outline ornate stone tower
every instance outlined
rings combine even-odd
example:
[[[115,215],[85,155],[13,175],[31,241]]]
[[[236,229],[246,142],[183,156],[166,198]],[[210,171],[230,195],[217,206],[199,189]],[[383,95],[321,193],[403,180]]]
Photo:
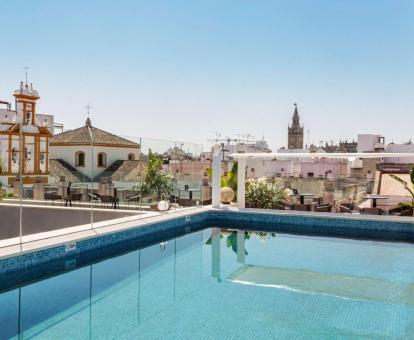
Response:
[[[288,127],[288,148],[291,149],[303,149],[304,145],[304,131],[303,124],[301,127],[300,122],[300,120],[296,103],[294,104],[295,108],[292,120],[292,125]]]
[[[32,86],[22,82],[19,89],[14,92],[14,96],[16,101],[16,111],[7,110],[3,120],[0,124],[0,157],[2,165],[2,169],[0,180],[3,184],[14,185],[17,178],[23,175],[23,184],[30,184],[42,182],[47,183],[49,179],[48,156],[48,152],[49,138],[53,135],[45,123],[41,124],[38,123],[36,105],[40,97],[38,93]]]

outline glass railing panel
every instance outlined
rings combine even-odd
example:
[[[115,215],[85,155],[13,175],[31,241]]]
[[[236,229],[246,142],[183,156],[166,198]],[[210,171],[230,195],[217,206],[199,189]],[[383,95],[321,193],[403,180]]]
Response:
[[[408,189],[413,187],[409,172],[412,166],[408,164],[390,165],[385,166],[381,158],[373,159],[369,157],[355,160],[344,158],[335,159],[330,157],[293,159],[279,158],[269,159],[247,158],[245,171],[246,177],[246,207],[257,208],[293,210],[324,212],[341,212],[384,215],[390,214],[399,215],[403,209],[403,215],[409,215],[413,197],[405,186],[407,184]],[[230,164],[230,160],[225,160],[223,165]],[[232,205],[238,205],[235,200]],[[397,210],[402,207],[406,208]]]

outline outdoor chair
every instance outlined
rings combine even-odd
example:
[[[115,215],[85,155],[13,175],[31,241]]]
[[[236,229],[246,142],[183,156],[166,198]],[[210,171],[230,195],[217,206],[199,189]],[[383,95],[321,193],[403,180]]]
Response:
[[[280,203],[276,203],[272,205],[272,209],[279,210],[286,210],[289,208],[284,205],[285,204]]]
[[[309,204],[292,204],[291,207],[292,210],[301,211],[311,211],[311,205]]]
[[[136,195],[133,195],[126,197],[126,200],[129,208],[129,204],[132,202],[136,204],[134,205],[138,205],[139,202],[141,197],[139,194],[134,194]]]
[[[322,197],[314,197],[312,198],[311,198],[313,202],[317,204],[318,206],[325,205],[323,204],[322,203]]]
[[[95,193],[88,193],[88,196],[90,200],[97,203],[101,200],[101,196],[99,194]]]
[[[111,208],[117,209],[119,200],[118,198],[113,196],[107,195],[102,195],[100,196],[101,200],[101,203],[105,206],[111,205]]]
[[[384,215],[384,210],[374,207],[376,208],[362,208],[360,211],[361,214],[378,215]]]
[[[83,193],[72,193],[70,194],[65,196],[64,198],[65,202],[65,206],[67,206],[69,202],[70,207],[72,207],[72,202],[78,201],[79,205],[80,205],[81,198],[82,200]]]
[[[52,202],[53,205],[54,203],[54,201],[57,200],[62,200],[62,196],[57,194],[56,192],[45,192],[44,195],[44,199],[47,200],[51,200]]]
[[[398,216],[413,216],[413,208],[408,206],[403,206],[399,207],[393,208],[389,210],[389,215]]]
[[[331,212],[332,210],[332,204],[321,204],[323,205],[318,205],[314,208],[316,212]]]
[[[342,203],[338,205],[339,211],[343,213],[352,213],[354,209],[354,204],[352,203]]]

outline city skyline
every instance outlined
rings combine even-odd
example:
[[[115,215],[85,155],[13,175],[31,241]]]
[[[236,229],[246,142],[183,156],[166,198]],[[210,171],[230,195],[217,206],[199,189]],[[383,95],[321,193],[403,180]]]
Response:
[[[168,139],[208,144],[207,140],[215,137],[214,130],[229,136],[248,133],[258,138],[265,137],[273,150],[286,145],[288,127],[296,101],[305,129],[305,145],[310,131],[310,142],[318,145],[320,140],[353,140],[359,132],[384,135],[388,141],[405,142],[412,138],[410,110],[413,105],[413,68],[411,64],[414,52],[411,42],[414,25],[410,20],[414,5],[407,1],[349,2],[345,4],[320,1],[310,4],[300,1],[287,4],[216,2],[197,6],[178,1],[169,4],[121,2],[116,4],[104,3],[96,10],[97,2],[56,4],[49,0],[20,6],[10,3],[2,4],[3,25],[14,28],[2,33],[3,46],[7,46],[7,52],[0,57],[0,97],[11,101],[13,92],[24,78],[24,66],[29,66],[29,82],[33,82],[40,94],[39,112],[52,114],[69,129],[82,126],[87,116],[85,106],[91,102],[91,119],[95,125],[120,135]],[[16,22],[30,23],[15,26]]]

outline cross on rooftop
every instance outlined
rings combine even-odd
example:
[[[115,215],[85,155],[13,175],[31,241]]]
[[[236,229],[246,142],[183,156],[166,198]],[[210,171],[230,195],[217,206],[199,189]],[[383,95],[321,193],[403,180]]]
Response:
[[[90,112],[90,108],[91,110],[92,106],[90,106],[89,102],[86,107],[85,105],[86,110],[87,108],[87,114],[89,118]]]

